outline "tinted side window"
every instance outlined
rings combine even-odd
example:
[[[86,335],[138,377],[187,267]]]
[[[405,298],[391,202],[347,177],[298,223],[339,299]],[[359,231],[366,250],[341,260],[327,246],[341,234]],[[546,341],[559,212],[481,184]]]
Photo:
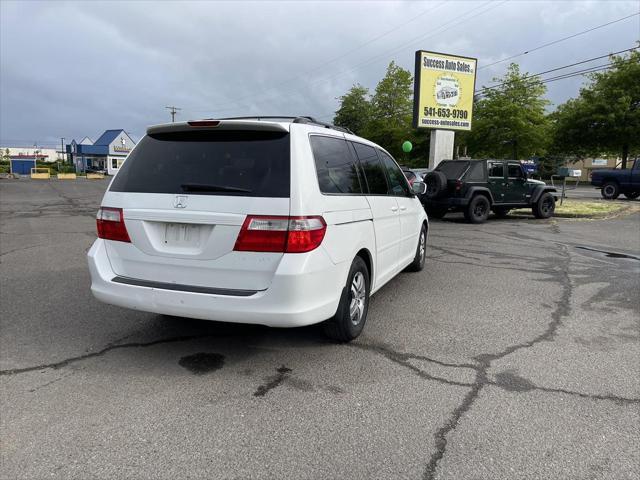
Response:
[[[354,157],[349,153],[347,142],[342,139],[314,135],[310,137],[310,141],[315,161],[316,169],[319,183],[320,191],[324,193],[362,193],[362,190]]]
[[[504,176],[504,164],[500,162],[496,162],[498,163],[489,163],[489,177],[496,177],[503,178]]]
[[[390,195],[405,196],[409,194],[408,184],[404,175],[393,159],[383,151],[377,150],[380,156],[386,169],[389,181],[389,191]]]
[[[520,165],[518,164],[513,164],[509,163],[507,169],[508,167],[508,177],[511,178],[522,178],[523,176],[522,170]]]
[[[465,181],[474,182],[480,182],[484,181],[484,162],[477,161],[479,162],[471,162],[471,165],[468,170],[465,176]]]
[[[351,142],[358,158],[368,185],[368,190],[370,194],[377,194],[386,195],[388,192],[388,187],[383,165],[378,157],[374,148],[363,144]]]
[[[469,165],[469,161],[449,160],[445,160],[439,164],[436,168],[437,171],[441,171],[446,177],[448,179],[458,179],[465,171]]]

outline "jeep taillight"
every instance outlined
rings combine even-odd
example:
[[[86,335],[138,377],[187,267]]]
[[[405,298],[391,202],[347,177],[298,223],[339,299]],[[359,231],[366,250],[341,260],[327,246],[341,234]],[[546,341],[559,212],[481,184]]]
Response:
[[[463,182],[459,179],[455,181],[455,191],[458,192],[462,189]]]
[[[130,239],[125,225],[123,212],[122,208],[100,207],[96,216],[97,232],[99,238],[130,243]]]
[[[262,216],[248,215],[244,222],[235,244],[234,251],[272,252],[291,253],[302,253],[312,251],[320,245],[326,232],[326,223],[321,216],[288,217],[284,216]]]

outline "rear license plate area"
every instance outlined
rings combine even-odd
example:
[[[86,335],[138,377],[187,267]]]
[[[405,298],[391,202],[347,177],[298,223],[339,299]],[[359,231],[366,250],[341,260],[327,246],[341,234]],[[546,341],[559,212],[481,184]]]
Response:
[[[164,243],[166,246],[177,247],[200,247],[201,230],[201,226],[199,225],[178,223],[166,223],[165,228]]]

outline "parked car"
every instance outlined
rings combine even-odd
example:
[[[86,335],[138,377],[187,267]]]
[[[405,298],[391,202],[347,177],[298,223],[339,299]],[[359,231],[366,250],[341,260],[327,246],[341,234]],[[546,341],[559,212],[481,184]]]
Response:
[[[531,208],[536,218],[550,218],[555,211],[556,189],[547,185],[543,182],[529,178],[519,162],[508,160],[447,160],[440,163],[433,172],[427,173],[424,180],[427,186],[426,192],[423,196],[425,208],[430,217],[441,218],[451,211],[462,211],[467,221],[471,223],[481,223],[487,220],[491,209],[498,217],[505,217],[513,208]]]
[[[621,193],[630,199],[637,199],[640,195],[640,159],[636,159],[632,164],[630,169],[596,169],[592,171],[591,178],[591,184],[600,189],[602,197],[606,199],[616,199]]]
[[[413,171],[412,170],[405,167],[401,167],[402,171],[410,185],[411,185],[417,180],[422,181],[421,177]]]
[[[102,301],[127,308],[177,316],[280,327],[294,327],[324,322],[327,335],[341,342],[358,337],[366,322],[370,296],[403,270],[420,271],[424,265],[429,221],[416,195],[424,192],[425,183],[415,182],[412,189],[392,156],[374,143],[308,117],[284,118],[261,117],[195,121],[150,127],[145,137],[136,145],[105,194],[97,215],[98,238],[88,253],[93,295]]]

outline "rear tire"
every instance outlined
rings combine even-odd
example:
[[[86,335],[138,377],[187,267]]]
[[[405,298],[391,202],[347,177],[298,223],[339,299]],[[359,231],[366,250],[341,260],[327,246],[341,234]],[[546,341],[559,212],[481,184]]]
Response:
[[[615,182],[609,181],[603,185],[601,190],[601,194],[604,199],[614,200],[619,197],[620,191],[619,185]]]
[[[325,334],[331,339],[341,343],[350,341],[358,337],[362,331],[365,325],[368,311],[370,292],[370,275],[367,267],[364,261],[361,257],[357,256],[354,260],[351,266],[345,287],[344,287],[336,313],[334,317],[324,323]]]
[[[541,196],[532,208],[533,213],[536,218],[541,219],[551,218],[554,214],[555,208],[555,197],[549,192],[545,192]]]
[[[406,271],[413,272],[418,272],[423,270],[425,262],[426,256],[426,249],[427,231],[424,223],[421,228],[418,244],[413,262],[408,266],[406,267]]]
[[[464,216],[468,223],[479,224],[484,223],[488,218],[490,210],[490,203],[486,196],[482,195],[477,195],[472,198],[464,212]]]
[[[626,192],[628,193],[624,193],[625,197],[631,200],[638,198],[640,196],[640,192]]]

